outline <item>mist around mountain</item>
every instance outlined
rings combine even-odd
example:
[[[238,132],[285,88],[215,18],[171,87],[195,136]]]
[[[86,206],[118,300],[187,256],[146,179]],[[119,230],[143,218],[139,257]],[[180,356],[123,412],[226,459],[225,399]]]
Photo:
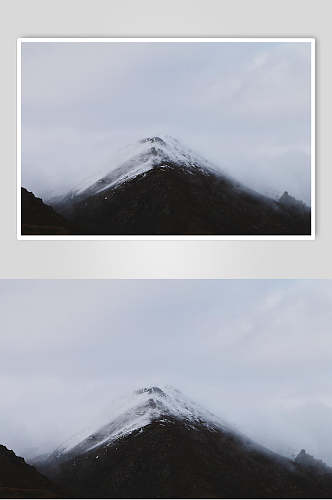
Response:
[[[73,233],[85,235],[288,235],[311,235],[311,210],[304,203],[294,198],[286,192],[277,200],[267,197],[248,188],[222,172],[220,168],[207,160],[199,154],[184,146],[177,140],[168,136],[164,138],[158,137],[147,137],[125,148],[115,164],[110,167],[109,173],[101,177],[78,180],[77,187],[66,193],[60,193],[48,201],[55,211],[68,221],[67,225],[63,225],[63,234],[68,234],[68,223]],[[30,222],[29,231],[33,231],[34,224]],[[62,231],[57,226],[56,231]]]
[[[170,387],[149,386],[136,391],[117,408],[110,421],[101,427],[84,431],[61,445],[47,456],[37,457],[33,462],[39,471],[68,492],[73,498],[330,498],[332,493],[332,469],[309,455],[303,449],[294,460],[278,455],[248,438],[232,426],[185,396],[179,391]]]

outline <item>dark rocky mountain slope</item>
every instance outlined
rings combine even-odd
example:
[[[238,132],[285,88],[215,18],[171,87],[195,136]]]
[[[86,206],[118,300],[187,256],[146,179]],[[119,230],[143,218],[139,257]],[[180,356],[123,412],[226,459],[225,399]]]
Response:
[[[140,141],[137,151],[131,152],[131,156],[109,174],[87,185],[53,201],[54,208],[74,223],[84,234],[99,235],[309,235],[311,231],[310,209],[290,196],[274,200],[248,189],[219,171],[205,159],[180,145],[175,139],[169,138],[165,141],[157,136]]]
[[[60,447],[45,460],[38,464],[39,469],[71,491],[73,496],[88,498],[330,498],[332,494],[332,475],[330,470],[318,472],[314,467],[280,456],[253,442],[200,407],[183,396],[179,391],[155,387],[149,387],[137,392],[131,404],[125,406],[125,410],[117,414],[110,423],[95,431]]]
[[[63,490],[59,488],[52,482],[40,473],[32,466],[27,464],[23,458],[16,456],[14,452],[8,449],[4,446],[0,445],[0,498],[65,498]]]
[[[50,206],[44,203],[41,198],[37,198],[33,193],[22,187],[21,190],[21,235],[62,235],[74,234],[74,228],[72,224],[66,220],[63,216],[59,214]]]

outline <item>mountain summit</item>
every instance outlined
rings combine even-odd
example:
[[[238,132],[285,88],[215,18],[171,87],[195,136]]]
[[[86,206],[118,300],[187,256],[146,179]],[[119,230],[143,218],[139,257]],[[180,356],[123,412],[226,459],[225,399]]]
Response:
[[[207,160],[187,147],[182,144],[176,139],[170,136],[162,138],[157,136],[145,138],[121,150],[117,159],[118,166],[112,168],[108,174],[94,181],[91,178],[86,180],[81,186],[71,191],[71,196],[74,197],[84,198],[101,193],[108,189],[119,185],[157,168],[177,168],[184,169],[193,173],[198,170],[205,173],[212,172],[217,173],[216,168]]]
[[[88,452],[101,446],[110,446],[113,442],[147,426],[157,421],[165,423],[174,420],[181,420],[185,426],[192,428],[196,426],[203,426],[210,429],[219,428],[226,428],[226,424],[198,404],[192,401],[178,390],[169,386],[162,387],[154,386],[148,386],[140,389],[115,403],[111,412],[111,421],[97,429],[93,428],[86,429],[58,447],[52,455],[57,460],[62,460],[67,457]]]
[[[309,465],[283,457],[255,443],[191,400],[175,389],[166,387],[149,386],[138,390],[114,409],[110,421],[105,425],[75,438],[59,448],[46,459],[36,464],[39,470],[71,492],[73,497],[88,498],[325,498],[330,498],[332,490],[332,475],[329,470],[317,470]]]

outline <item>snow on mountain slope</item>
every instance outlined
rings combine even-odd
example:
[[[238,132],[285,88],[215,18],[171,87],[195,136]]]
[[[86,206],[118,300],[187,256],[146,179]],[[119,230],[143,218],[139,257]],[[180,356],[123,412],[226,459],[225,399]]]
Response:
[[[198,169],[202,172],[211,172],[218,173],[218,169],[210,162],[197,153],[181,144],[177,139],[166,135],[164,138],[156,137],[150,137],[128,146],[121,151],[113,161],[116,166],[106,175],[96,180],[91,178],[87,179],[72,192],[72,196],[88,196],[96,194],[135,177],[152,169],[156,166],[160,167],[165,166],[174,165],[184,168],[188,171],[196,170]]]
[[[198,425],[213,429],[217,428],[234,432],[236,431],[199,405],[186,397],[178,390],[169,386],[161,387],[150,386],[136,391],[128,397],[124,398],[117,403],[113,404],[110,422],[97,429],[89,428],[74,437],[56,449],[52,455],[58,458],[68,455],[78,455],[100,446],[109,444],[119,438],[129,434],[146,426],[156,420],[165,421],[170,418],[180,419],[188,426],[192,427]]]

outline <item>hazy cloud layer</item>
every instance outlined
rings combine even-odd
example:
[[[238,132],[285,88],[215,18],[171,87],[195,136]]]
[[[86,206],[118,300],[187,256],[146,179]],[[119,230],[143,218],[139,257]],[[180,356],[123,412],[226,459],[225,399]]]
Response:
[[[113,399],[138,386],[161,383],[175,386],[258,441],[282,453],[292,454],[303,448],[332,464],[331,422],[332,418],[331,380],[332,376],[332,281],[326,280],[118,280],[56,280],[52,281],[2,280],[0,284],[0,392],[1,396],[0,441],[26,457],[54,447],[95,420],[108,422]]]
[[[102,169],[113,169],[112,156],[117,148],[148,135],[168,134],[176,137],[249,185],[276,196],[286,190],[310,204],[310,45],[305,43],[81,43],[24,43],[22,47],[22,177],[24,185],[38,194],[47,196],[51,193],[66,190],[78,184],[81,179]]]

